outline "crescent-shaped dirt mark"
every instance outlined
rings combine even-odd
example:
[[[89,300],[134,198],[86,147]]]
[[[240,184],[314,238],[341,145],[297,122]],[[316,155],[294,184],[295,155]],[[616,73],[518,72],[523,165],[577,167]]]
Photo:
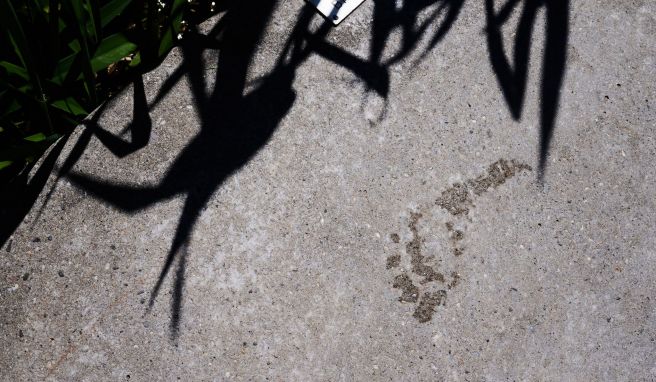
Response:
[[[447,291],[457,286],[461,280],[461,276],[456,270],[449,275],[450,281],[437,268],[433,256],[425,256],[423,252],[425,239],[420,235],[419,224],[424,215],[421,211],[429,211],[433,206],[431,205],[416,212],[411,210],[408,226],[412,238],[405,244],[404,254],[396,253],[388,256],[385,267],[389,270],[400,268],[404,257],[409,259],[409,270],[404,270],[395,276],[392,283],[392,287],[401,290],[400,302],[417,304],[412,316],[421,323],[430,322],[438,306],[446,305]],[[448,241],[454,256],[463,256],[465,248],[462,243],[466,235],[466,223],[470,221],[468,215],[471,209],[475,207],[474,202],[475,198],[489,191],[497,188],[509,179],[524,170],[531,171],[531,166],[515,160],[500,159],[489,166],[485,173],[475,178],[455,183],[442,192],[435,201],[435,205],[448,212],[452,217],[452,221],[448,221],[444,224]],[[400,234],[392,233],[389,237],[394,244],[401,243]],[[433,290],[442,285],[445,289]]]

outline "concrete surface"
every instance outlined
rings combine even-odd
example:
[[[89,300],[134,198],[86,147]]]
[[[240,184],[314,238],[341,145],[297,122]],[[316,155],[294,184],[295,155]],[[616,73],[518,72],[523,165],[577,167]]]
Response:
[[[188,244],[178,333],[171,333],[176,262],[149,312],[148,300],[172,243],[185,195],[179,194],[130,214],[62,177],[39,219],[36,214],[56,180],[55,173],[28,217],[1,251],[0,284],[0,374],[4,381],[301,380],[431,380],[652,381],[656,379],[656,143],[655,139],[656,5],[653,1],[583,1],[572,1],[567,70],[544,185],[537,181],[539,90],[545,12],[539,13],[535,29],[524,111],[520,122],[512,119],[488,59],[483,1],[467,1],[448,35],[415,67],[411,66],[423,47],[390,68],[390,91],[386,102],[351,71],[313,53],[295,72],[293,104],[260,152],[216,190],[198,217]],[[125,185],[156,185],[200,128],[191,87],[183,78],[150,113],[153,132],[147,146],[119,159],[94,137],[72,172]],[[303,5],[300,0],[280,3],[249,71],[254,83],[274,65]],[[368,53],[373,3],[368,1],[325,38],[333,44],[365,59]],[[105,128],[118,133],[132,118],[132,92],[129,88],[111,103],[99,121]],[[160,67],[143,77],[150,102],[182,60],[177,48]],[[207,51],[207,79],[213,78],[217,52]],[[60,167],[81,135],[82,128],[70,139],[60,159]],[[399,46],[399,34],[392,35],[385,56]]]

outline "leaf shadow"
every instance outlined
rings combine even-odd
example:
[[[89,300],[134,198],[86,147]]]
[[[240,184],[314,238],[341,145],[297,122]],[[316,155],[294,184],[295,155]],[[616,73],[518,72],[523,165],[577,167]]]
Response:
[[[57,180],[67,178],[77,187],[126,213],[132,214],[177,196],[184,196],[184,203],[170,247],[150,296],[147,311],[151,310],[156,302],[164,281],[174,265],[171,305],[170,338],[176,342],[180,332],[189,241],[201,212],[225,180],[244,166],[265,146],[298,97],[293,86],[297,70],[311,55],[315,54],[352,72],[367,88],[386,100],[390,92],[390,66],[407,58],[416,51],[421,41],[429,41],[416,62],[424,59],[448,33],[460,14],[465,0],[436,0],[406,1],[399,7],[396,1],[375,0],[368,57],[362,58],[332,42],[328,36],[333,29],[328,20],[316,26],[314,10],[309,6],[303,7],[273,69],[258,80],[249,82],[248,73],[278,0],[261,0],[256,5],[230,1],[222,6],[223,15],[209,33],[203,35],[193,29],[181,43],[182,63],[164,82],[151,102],[147,102],[143,80],[138,76],[134,83],[133,120],[116,136],[98,124],[108,105],[102,105],[84,125],[84,129],[58,171]],[[504,55],[500,29],[520,0],[509,0],[500,12],[494,12],[493,0],[486,0],[486,31],[491,64],[514,119],[520,118],[525,94],[531,36],[538,6],[545,6],[547,11],[547,33],[542,88],[540,163],[543,170],[552,132],[565,65],[568,15],[568,0],[558,0],[539,4],[526,0],[519,25],[513,67]],[[185,77],[192,92],[200,129],[169,166],[164,176],[156,185],[144,186],[125,184],[75,171],[75,166],[94,136],[116,157],[123,158],[147,146],[153,129],[150,113]],[[208,93],[203,53],[208,50],[219,50],[213,87]],[[398,49],[386,57],[382,56],[395,30],[401,30],[402,39]],[[36,215],[35,223],[55,190],[56,181]],[[38,191],[17,221],[21,221],[38,195]],[[63,144],[53,154],[52,166]],[[130,133],[130,139],[123,138],[122,133]],[[15,227],[5,233],[5,241]],[[44,167],[47,180],[48,167]]]

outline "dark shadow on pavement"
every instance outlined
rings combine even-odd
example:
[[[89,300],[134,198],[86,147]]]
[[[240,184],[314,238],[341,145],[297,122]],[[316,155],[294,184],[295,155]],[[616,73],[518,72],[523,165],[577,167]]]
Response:
[[[538,171],[539,181],[543,180],[550,143],[553,133],[560,95],[566,67],[567,48],[569,29],[569,0],[524,0],[520,17],[515,34],[512,64],[508,59],[505,52],[501,30],[504,24],[508,23],[513,12],[522,2],[522,0],[509,0],[495,12],[495,0],[485,0],[486,17],[487,21],[486,33],[490,60],[503,94],[512,116],[516,121],[521,118],[526,90],[529,66],[531,42],[538,11],[543,7],[546,14],[545,46],[543,60],[540,99],[540,133]]]
[[[256,89],[245,95],[248,71],[252,58],[261,39],[276,1],[258,2],[258,7],[239,4],[228,11],[222,33],[221,56],[217,64],[217,76],[213,92],[206,95],[205,70],[201,57],[204,47],[199,43],[203,40],[195,34],[188,36],[182,46],[184,60],[182,67],[189,81],[197,114],[200,120],[200,131],[178,156],[160,183],[152,187],[139,187],[115,184],[111,181],[92,178],[78,173],[72,173],[67,176],[77,186],[127,212],[136,212],[160,201],[185,194],[185,202],[169,252],[150,297],[149,307],[153,306],[162,285],[173,264],[177,262],[172,300],[171,334],[174,339],[178,334],[181,314],[188,240],[199,216],[208,201],[225,179],[245,165],[268,141],[282,119],[290,109],[296,96],[292,86],[297,68],[309,55],[310,49],[300,47],[313,13],[309,8],[305,9],[298,26],[292,35],[285,51],[272,72],[260,81]],[[326,34],[330,27],[326,24],[315,35]]]
[[[381,96],[387,97],[389,90],[389,63],[382,64],[378,48],[388,40],[389,35],[398,23],[393,17],[378,21],[379,28],[373,34],[372,60],[364,60],[327,42],[326,37],[333,27],[326,21],[315,32],[311,31],[315,12],[309,5],[304,8],[274,69],[267,75],[257,80],[255,89],[245,95],[248,69],[256,49],[260,42],[276,2],[275,0],[259,2],[257,8],[247,4],[236,4],[230,8],[212,31],[206,37],[196,33],[186,37],[182,45],[183,63],[167,80],[152,104],[158,103],[183,76],[188,77],[201,127],[200,132],[182,151],[159,184],[151,187],[138,187],[90,177],[79,173],[72,173],[67,176],[78,187],[126,212],[133,213],[156,203],[183,194],[185,202],[169,252],[150,297],[149,310],[153,306],[163,283],[172,266],[176,263],[171,304],[171,335],[174,340],[179,332],[181,316],[188,242],[198,217],[210,198],[225,180],[247,163],[267,142],[293,104],[296,96],[293,86],[296,70],[313,52],[352,71]],[[217,49],[221,52],[217,65],[215,85],[212,94],[206,94],[205,71],[201,57],[204,49]],[[418,31],[408,29],[403,49],[394,56],[397,61],[409,54],[419,40]],[[106,144],[115,145],[117,138],[98,134],[99,128],[90,128]],[[404,10],[405,23],[424,8],[415,8]],[[134,116],[147,114],[139,110],[135,103]],[[220,41],[209,38],[220,34]],[[383,2],[377,2],[375,6],[380,7]],[[380,25],[389,25],[381,30]],[[109,149],[118,155],[116,149]]]
[[[99,199],[127,213],[135,213],[163,201],[182,195],[184,204],[169,251],[150,296],[148,310],[152,309],[167,275],[173,273],[170,332],[173,341],[179,334],[182,314],[188,244],[198,218],[210,199],[227,178],[247,164],[269,140],[294,103],[296,96],[293,86],[297,70],[313,53],[352,72],[371,90],[387,100],[390,90],[389,67],[416,52],[421,41],[427,41],[426,48],[419,54],[420,60],[443,39],[457,19],[465,0],[435,0],[407,1],[398,9],[396,1],[375,0],[369,58],[362,58],[336,45],[327,38],[333,26],[327,21],[317,26],[314,8],[307,6],[303,8],[274,67],[269,73],[253,82],[248,82],[248,71],[278,0],[262,0],[255,3],[228,1],[221,6],[223,14],[212,30],[203,36],[192,29],[180,45],[184,61],[165,81],[151,103],[147,103],[143,83],[139,77],[134,84],[133,121],[123,130],[131,135],[130,141],[107,131],[97,124],[107,105],[103,105],[90,119],[58,172],[58,178],[67,177],[73,184]],[[158,184],[151,186],[124,184],[72,171],[94,135],[117,157],[125,157],[145,147],[149,143],[152,125],[149,113],[184,78],[188,78],[201,130],[178,155]],[[518,32],[525,35],[516,37],[516,45],[525,52],[516,52],[512,70],[503,52],[500,29],[519,0],[510,0],[500,12],[494,13],[492,0],[485,0],[488,19],[488,42],[491,62],[513,117],[519,118],[525,93],[528,52],[537,5],[527,0]],[[553,126],[564,69],[567,37],[567,0],[557,0],[546,6],[548,23],[542,90],[543,98],[542,115],[541,162],[543,166]],[[202,56],[207,49],[220,50],[213,89],[208,92],[205,77],[207,73]],[[403,43],[388,58],[382,57],[392,33],[400,27]],[[28,211],[43,185],[19,213],[14,227],[0,233],[9,237]],[[54,155],[50,169],[44,168],[46,179],[59,152],[52,150]],[[45,200],[52,195],[56,182]]]
[[[23,220],[30,210],[43,189],[49,177],[55,166],[56,162],[69,137],[63,137],[51,148],[32,177],[30,179],[28,171],[23,172],[19,177],[6,186],[0,189],[0,200],[2,200],[2,205],[0,208],[0,247],[4,246],[7,241]],[[10,252],[11,242],[8,242],[6,249]]]

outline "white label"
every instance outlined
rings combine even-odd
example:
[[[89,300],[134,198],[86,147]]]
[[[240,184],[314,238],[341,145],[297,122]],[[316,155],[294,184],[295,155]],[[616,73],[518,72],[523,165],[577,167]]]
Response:
[[[308,0],[308,2],[315,6],[320,13],[322,14],[335,25],[339,24],[344,19],[358,7],[365,0]]]

